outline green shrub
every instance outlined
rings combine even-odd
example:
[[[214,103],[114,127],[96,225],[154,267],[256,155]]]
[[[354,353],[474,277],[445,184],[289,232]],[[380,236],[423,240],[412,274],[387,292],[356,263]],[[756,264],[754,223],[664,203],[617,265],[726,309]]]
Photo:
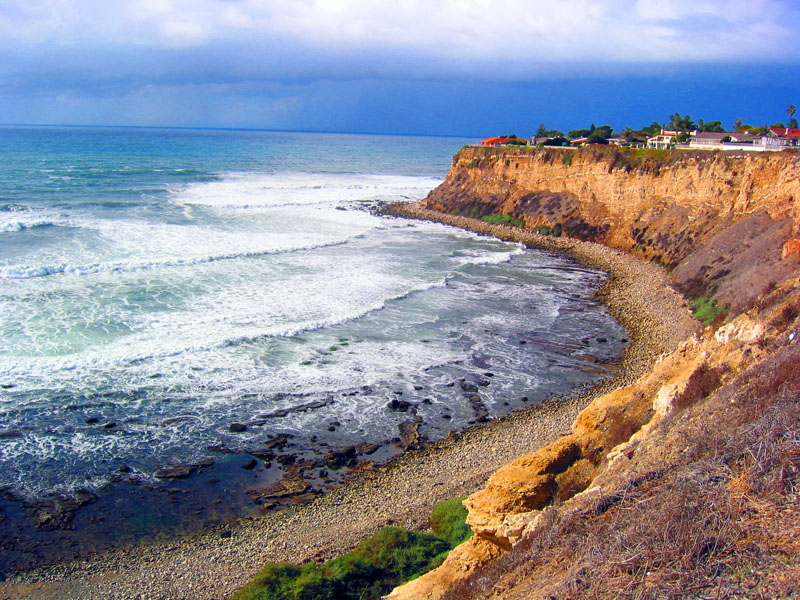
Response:
[[[492,224],[499,225],[507,224],[515,227],[524,228],[524,221],[521,220],[508,214],[494,214],[482,217],[483,220]]]
[[[233,596],[233,600],[376,600],[398,585],[424,573],[433,565],[438,564],[452,547],[450,543],[432,534],[410,531],[392,527],[385,527],[359,545],[351,553],[320,565],[311,562],[302,568],[287,564],[268,564],[251,583]]]
[[[572,162],[572,156],[569,154],[565,154],[563,155],[561,160],[563,164],[567,166],[571,166]]]
[[[467,512],[460,499],[443,501],[432,510],[431,521],[433,534],[406,530],[393,527],[384,527],[347,554],[322,564],[310,563],[302,567],[286,563],[267,564],[251,583],[234,595],[232,600],[376,600],[395,587],[441,565],[450,550],[470,537],[472,532],[465,522]]]
[[[447,541],[454,547],[469,539],[473,533],[471,529],[466,523],[467,511],[463,504],[463,498],[458,498],[440,502],[433,510],[431,516],[431,528],[434,534]]]
[[[716,320],[718,316],[728,312],[728,306],[720,306],[708,296],[704,295],[690,300],[695,318],[701,321],[704,325],[709,326]]]

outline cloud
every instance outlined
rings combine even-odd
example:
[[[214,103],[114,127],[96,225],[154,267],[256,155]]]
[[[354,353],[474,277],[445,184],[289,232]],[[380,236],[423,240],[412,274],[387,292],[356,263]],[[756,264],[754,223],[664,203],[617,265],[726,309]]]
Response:
[[[434,126],[422,111],[443,122],[454,119],[453,105],[470,103],[473,120],[488,106],[466,98],[470,89],[484,97],[494,86],[509,93],[495,100],[507,103],[519,83],[530,98],[532,90],[567,89],[574,95],[592,87],[585,82],[630,81],[629,77],[663,79],[677,69],[701,69],[705,77],[692,78],[693,85],[713,86],[729,65],[751,65],[737,75],[746,80],[770,65],[798,65],[800,46],[795,24],[800,22],[800,3],[792,0],[450,0],[4,0],[0,5],[0,107],[3,121],[126,123],[276,127],[281,128],[383,130],[380,118],[396,119],[395,131],[430,131]]]
[[[794,24],[800,19],[800,6],[791,0],[635,0],[573,0],[564,3],[545,0],[282,0],[121,0],[117,2],[94,0],[6,0],[0,8],[0,37],[24,43],[136,45],[164,48],[189,48],[221,40],[235,41],[276,39],[311,48],[324,48],[339,52],[363,50],[422,55],[446,62],[458,59],[561,62],[603,60],[628,63],[727,60],[793,60],[799,47]]]

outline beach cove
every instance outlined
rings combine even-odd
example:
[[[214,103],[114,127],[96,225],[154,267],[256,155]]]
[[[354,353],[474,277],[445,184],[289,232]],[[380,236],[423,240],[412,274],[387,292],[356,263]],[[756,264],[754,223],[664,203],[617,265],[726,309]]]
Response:
[[[600,292],[603,302],[628,331],[630,341],[616,378],[579,394],[514,413],[394,460],[388,469],[365,474],[306,505],[217,528],[192,538],[149,544],[132,551],[119,551],[71,564],[55,566],[11,576],[1,589],[13,598],[31,597],[42,598],[219,598],[227,596],[248,581],[268,561],[300,561],[329,558],[344,552],[387,522],[413,528],[423,527],[433,505],[440,500],[467,495],[480,488],[490,473],[517,456],[536,450],[567,432],[577,414],[597,395],[630,382],[647,370],[660,355],[671,350],[698,327],[682,297],[669,287],[661,268],[604,246],[571,240],[550,238],[503,226],[423,210],[416,205],[395,205],[391,211],[407,217],[431,219],[552,251],[568,253],[574,259],[609,273],[609,280]]]

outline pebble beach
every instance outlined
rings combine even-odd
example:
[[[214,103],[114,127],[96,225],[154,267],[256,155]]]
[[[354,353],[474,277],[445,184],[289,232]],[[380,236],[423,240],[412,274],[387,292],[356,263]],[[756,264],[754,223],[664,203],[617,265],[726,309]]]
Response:
[[[528,231],[425,210],[418,204],[394,204],[386,209],[388,213],[409,218],[428,220],[566,255],[582,263],[609,273],[606,283],[597,293],[614,317],[627,329],[630,341],[614,377],[565,397],[556,398],[470,429],[419,450],[406,453],[385,466],[363,471],[355,478],[307,504],[284,507],[257,518],[243,519],[189,537],[139,545],[93,556],[80,561],[11,574],[0,585],[0,598],[69,599],[223,599],[248,582],[266,562],[324,560],[343,553],[386,523],[411,528],[424,528],[432,507],[441,500],[468,495],[480,488],[491,473],[516,457],[535,450],[568,432],[574,418],[594,397],[637,379],[663,354],[700,329],[682,296],[669,287],[666,273],[660,267],[607,247],[570,239],[542,236]]]

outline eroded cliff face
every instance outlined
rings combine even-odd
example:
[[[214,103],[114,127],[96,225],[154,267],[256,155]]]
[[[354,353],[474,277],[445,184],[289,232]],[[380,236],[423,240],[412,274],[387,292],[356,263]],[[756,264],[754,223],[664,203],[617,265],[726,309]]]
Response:
[[[466,147],[455,156],[447,179],[422,202],[426,209],[478,218],[495,214],[509,214],[522,220],[528,228],[544,227],[561,230],[563,235],[614,247],[674,269],[673,283],[688,296],[716,295],[720,303],[730,305],[734,313],[749,307],[759,295],[787,277],[792,271],[781,263],[781,248],[785,241],[798,235],[800,219],[800,155],[791,153],[751,153],[746,156],[704,152],[626,150],[612,147],[590,147],[579,149],[535,149]],[[754,273],[769,272],[767,280]]]
[[[596,398],[577,418],[570,433],[534,453],[519,458],[492,474],[485,487],[464,501],[474,536],[453,551],[441,567],[393,591],[391,600],[466,598],[560,598],[616,596],[624,588],[637,597],[666,597],[694,585],[697,590],[712,586],[725,597],[786,597],[799,591],[800,551],[795,534],[783,534],[785,519],[800,516],[797,486],[800,481],[798,394],[800,390],[800,262],[789,238],[797,234],[799,196],[797,155],[778,155],[738,158],[714,155],[658,158],[670,165],[644,162],[632,167],[612,151],[544,151],[518,155],[517,151],[467,148],[457,155],[447,181],[423,202],[428,209],[477,217],[493,214],[514,214],[530,227],[559,225],[570,235],[610,245],[668,265],[673,284],[685,291],[714,294],[729,304],[728,313],[666,354],[636,382]]]

